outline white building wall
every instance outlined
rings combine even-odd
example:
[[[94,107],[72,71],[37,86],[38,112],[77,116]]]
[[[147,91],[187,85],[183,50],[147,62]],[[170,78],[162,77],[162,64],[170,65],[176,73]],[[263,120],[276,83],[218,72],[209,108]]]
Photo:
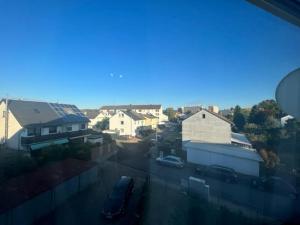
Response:
[[[198,149],[188,148],[187,149],[187,160],[188,162],[207,166],[212,165],[219,165],[231,168],[235,170],[236,172],[248,175],[255,176],[259,176],[259,162],[245,158],[241,158],[213,152]]]
[[[192,141],[197,141],[211,143],[224,143],[228,144],[231,143],[231,124],[204,110],[201,111],[188,118],[182,122],[182,140],[185,141],[191,140]],[[205,115],[205,118],[202,116]]]
[[[156,108],[150,109],[131,109],[134,111],[138,113],[145,114],[151,114],[159,118],[159,123],[160,123],[168,121],[168,117],[167,116],[163,114],[163,110],[161,106],[159,109],[154,109]],[[107,114],[109,112],[115,112],[115,110],[101,110],[99,111],[103,114]],[[116,110],[117,113],[120,110]],[[128,110],[126,109],[121,109],[124,110]]]
[[[15,117],[9,109],[8,122],[8,136],[7,145],[9,148],[22,150],[20,137],[24,135],[24,131],[23,127],[19,124]],[[6,105],[3,101],[0,105],[0,140],[4,140],[5,136],[5,117],[3,117],[3,113],[6,109]]]
[[[109,125],[109,129],[112,130],[118,131],[120,135],[123,135],[136,136],[137,127],[144,126],[144,124],[142,120],[138,121],[136,121],[132,119],[121,111],[120,111],[112,117],[110,118]],[[123,121],[123,124],[120,122]]]

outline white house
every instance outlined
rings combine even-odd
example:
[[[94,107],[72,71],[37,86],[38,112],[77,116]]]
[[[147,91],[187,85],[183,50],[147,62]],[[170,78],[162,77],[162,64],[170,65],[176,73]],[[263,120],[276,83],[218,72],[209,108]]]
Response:
[[[152,104],[148,105],[117,105],[107,106],[103,106],[100,108],[100,112],[105,114],[106,113],[112,113],[114,114],[121,110],[124,111],[128,111],[128,110],[141,114],[151,114],[154,116],[159,118],[159,122],[160,124],[168,121],[168,115],[167,117],[164,113],[163,115],[163,110],[161,105],[155,105]]]
[[[88,118],[74,105],[53,103],[33,101],[15,100],[9,99],[0,101],[0,139],[1,143],[12,149],[23,150],[35,150],[53,144],[62,144],[70,142],[86,142],[88,134]]]
[[[110,118],[109,123],[109,130],[113,130],[118,132],[120,136],[136,136],[136,135],[141,127],[145,126],[145,117],[141,114],[137,113],[133,111],[123,111],[119,110],[115,115]]]
[[[294,119],[294,117],[290,115],[288,115],[283,117],[279,120],[281,121],[281,125],[283,128],[286,124],[288,120],[293,119]]]
[[[187,161],[190,163],[205,165],[211,165],[215,164],[235,169],[237,172],[248,175],[259,176],[259,165],[262,160],[256,150],[252,148],[251,144],[244,135],[231,132],[231,127],[233,124],[225,118],[208,110],[202,109],[202,110],[188,118],[182,122],[182,133],[183,149],[187,151]]]
[[[112,117],[115,113],[111,112],[101,112],[97,109],[84,109],[82,110],[81,110],[88,118],[90,121],[89,126],[88,124],[89,128],[93,128],[96,124],[103,121],[103,119],[107,118],[108,119]]]

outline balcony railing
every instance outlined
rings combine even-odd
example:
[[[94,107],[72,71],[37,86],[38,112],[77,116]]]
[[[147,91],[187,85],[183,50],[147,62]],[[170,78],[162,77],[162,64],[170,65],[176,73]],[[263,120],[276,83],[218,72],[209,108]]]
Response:
[[[26,145],[36,143],[44,142],[46,141],[59,139],[64,138],[71,138],[78,137],[91,134],[91,130],[87,129],[88,130],[83,130],[68,132],[51,134],[47,135],[43,135],[31,137],[21,137],[21,143],[22,145]]]

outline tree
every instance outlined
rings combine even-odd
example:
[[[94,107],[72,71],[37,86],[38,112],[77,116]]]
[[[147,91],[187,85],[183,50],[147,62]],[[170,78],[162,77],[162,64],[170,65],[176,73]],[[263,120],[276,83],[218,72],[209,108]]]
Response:
[[[99,130],[105,130],[109,129],[109,118],[104,118],[101,122],[97,122],[97,123],[94,127]]]
[[[242,114],[241,107],[237,105],[234,110],[233,121],[235,125],[238,130],[238,131],[242,131],[243,130],[246,123],[246,119],[244,115]]]
[[[171,108],[168,108],[163,112],[168,116],[169,120],[174,120],[176,117],[176,113],[174,109],[170,107]]]

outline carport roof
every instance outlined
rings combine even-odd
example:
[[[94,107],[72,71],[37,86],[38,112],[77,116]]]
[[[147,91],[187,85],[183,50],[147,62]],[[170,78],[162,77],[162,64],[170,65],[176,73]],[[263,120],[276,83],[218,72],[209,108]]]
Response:
[[[247,159],[255,161],[263,161],[259,154],[257,153],[255,149],[248,149],[237,146],[230,144],[225,144],[207,143],[191,141],[189,141],[183,144],[186,149],[190,148],[197,149],[204,151],[216,153],[224,155],[232,156],[234,157]]]

